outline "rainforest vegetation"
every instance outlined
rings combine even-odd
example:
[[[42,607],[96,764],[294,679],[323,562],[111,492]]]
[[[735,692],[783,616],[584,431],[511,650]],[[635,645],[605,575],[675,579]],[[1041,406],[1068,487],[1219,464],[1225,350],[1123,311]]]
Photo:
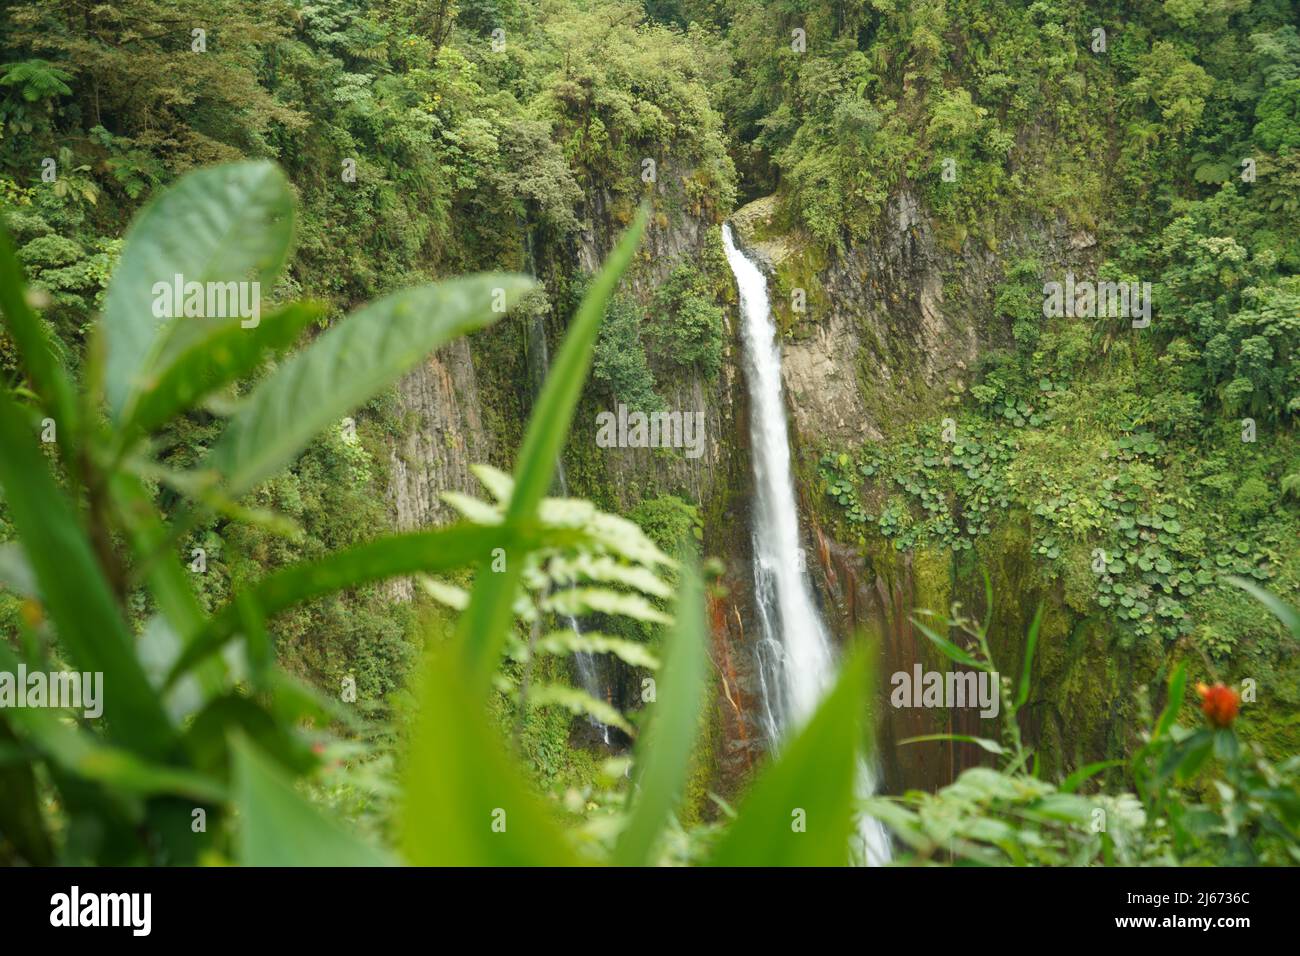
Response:
[[[18,703],[0,679],[0,864],[832,865],[868,861],[854,836],[870,818],[891,834],[891,865],[1300,865],[1300,5],[1291,0],[204,0],[0,0],[0,672],[102,674],[103,713]],[[765,738],[750,520],[754,488],[738,296],[721,232],[726,221],[766,274],[781,348],[806,575],[834,639],[838,674],[817,711],[777,742]],[[937,711],[901,716],[890,700],[891,674],[914,666],[991,675],[1001,703],[992,721]],[[617,409],[702,416],[703,450],[597,445],[596,417]],[[1149,289],[1149,315],[1075,299],[1064,313],[1045,306],[1049,285]]]

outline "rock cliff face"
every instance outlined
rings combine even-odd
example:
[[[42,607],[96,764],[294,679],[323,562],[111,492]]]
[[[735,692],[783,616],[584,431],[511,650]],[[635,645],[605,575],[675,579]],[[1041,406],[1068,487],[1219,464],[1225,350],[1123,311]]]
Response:
[[[1059,269],[1084,267],[1094,244],[1090,236],[1070,233],[1063,223],[1013,223],[1002,227],[998,242],[952,241],[911,193],[894,195],[870,242],[828,256],[813,249],[798,234],[781,231],[774,197],[754,201],[731,217],[740,242],[768,270],[773,302],[783,334],[783,371],[796,457],[809,477],[822,450],[850,448],[896,435],[901,426],[935,413],[944,399],[966,388],[984,351],[1010,342],[1010,329],[996,319],[995,298],[1008,261],[1025,253]],[[1021,723],[1048,768],[1072,767],[1120,748],[1125,726],[1134,725],[1127,702],[1137,681],[1155,673],[1158,661],[1132,660],[1119,669],[1105,631],[1068,607],[1059,589],[1036,582],[1023,517],[1006,516],[1004,533],[973,555],[961,556],[931,548],[901,554],[881,540],[864,547],[834,540],[818,522],[818,493],[809,478],[800,489],[802,522],[818,597],[837,638],[864,631],[880,641],[877,755],[886,792],[943,786],[964,768],[990,758],[975,746],[943,743],[897,746],[901,739],[938,732],[998,738],[998,721],[979,719],[974,710],[958,712],[893,708],[889,698],[892,674],[952,667],[910,621],[922,609],[944,614],[954,600],[982,614],[984,597],[980,568],[988,569],[995,583],[995,655],[1007,674],[1020,673],[1024,636],[1038,602],[1045,608],[1031,698]]]
[[[981,719],[976,709],[951,710],[892,706],[891,676],[901,673],[962,670],[947,660],[911,622],[920,610],[944,614],[955,601],[969,613],[992,619],[989,644],[1003,676],[1015,683],[1024,665],[1025,637],[1037,607],[1043,608],[1028,700],[1019,720],[1025,741],[1035,749],[1046,778],[1122,752],[1140,722],[1133,695],[1141,683],[1155,685],[1164,661],[1150,646],[1120,651],[1104,622],[1069,608],[1058,588],[1038,582],[1024,516],[1012,516],[980,552],[958,556],[935,546],[901,553],[881,542],[864,550],[832,540],[814,523],[813,536],[818,548],[813,577],[825,599],[828,617],[836,634],[866,633],[879,642],[876,744],[884,791],[896,793],[909,789],[933,790],[952,781],[962,770],[994,759],[976,745],[933,742],[900,746],[903,739],[933,734],[954,734],[1000,739],[1001,716]],[[994,607],[985,608],[983,575],[987,571],[993,588]],[[933,617],[929,626],[943,630]]]
[[[731,217],[739,243],[767,269],[782,339],[783,369],[798,475],[810,475],[820,451],[889,437],[967,385],[984,350],[1009,341],[1009,330],[994,320],[994,300],[1008,257],[1026,250],[1053,266],[1078,263],[1089,254],[1090,237],[1071,236],[1061,224],[1019,223],[994,243],[945,239],[915,197],[904,191],[892,198],[871,242],[829,256],[779,227],[773,197],[750,203]],[[1058,767],[1114,749],[1125,716],[1119,703],[1136,673],[1106,665],[1106,637],[1068,609],[1060,595],[1031,581],[1032,561],[1005,541],[963,562],[946,553],[899,554],[881,543],[865,548],[833,540],[818,522],[817,491],[805,480],[799,490],[806,548],[822,610],[838,639],[864,629],[881,637],[879,759],[886,789],[935,788],[987,755],[973,747],[942,744],[898,747],[902,738],[941,731],[997,737],[996,728],[925,711],[895,711],[888,703],[889,676],[918,664],[931,670],[948,666],[909,621],[918,608],[943,611],[953,599],[978,608],[983,596],[975,566],[986,559],[995,563],[1000,595],[1038,595],[1048,608],[1028,716],[1028,735]],[[677,449],[596,448],[596,416],[609,405],[588,389],[564,455],[570,490],[622,512],[655,495],[675,494],[698,506],[704,519],[704,553],[724,560],[723,591],[710,600],[715,697],[711,714],[712,790],[733,794],[767,749],[760,727],[750,542],[748,424],[734,290],[727,301],[723,366],[716,378],[671,368],[649,355],[667,409],[705,414],[704,452],[694,459]],[[510,453],[531,401],[530,387],[512,382],[514,407],[499,409],[502,377],[528,377],[517,355],[506,368],[461,341],[437,353],[400,383],[398,402],[402,434],[392,443],[389,497],[398,529],[444,523],[451,514],[438,495],[448,489],[478,491],[468,466]],[[699,261],[718,233],[716,218],[682,203],[682,180],[667,177],[655,186],[657,210],[627,286],[645,307],[673,267]],[[608,196],[597,194],[586,211],[589,231],[561,246],[535,250],[544,279],[591,270],[605,259],[624,223]],[[1001,606],[1000,665],[1018,674],[1023,634],[1033,608]],[[547,308],[534,330],[552,354],[562,338],[568,317]],[[525,334],[496,340],[507,349],[538,351]],[[620,673],[610,681],[616,687],[636,686]],[[409,599],[412,587],[403,582],[394,593]]]
[[[748,204],[731,217],[739,243],[770,272],[773,304],[783,331],[783,373],[797,442],[808,448],[830,442],[841,445],[881,438],[928,412],[951,391],[967,383],[984,351],[1010,342],[1010,328],[995,320],[995,297],[1009,260],[1028,252],[1043,262],[1062,269],[1086,261],[1095,242],[1090,235],[1071,232],[1063,222],[1028,221],[1003,225],[996,241],[967,238],[957,241],[933,221],[916,196],[903,190],[891,197],[870,241],[829,255],[813,248],[806,238],[780,228],[776,197],[766,197]]]
[[[616,410],[591,387],[580,405],[564,457],[568,493],[594,498],[610,510],[625,511],[654,496],[670,493],[698,506],[704,521],[703,552],[725,559],[728,597],[715,599],[713,649],[717,692],[712,724],[721,788],[728,791],[752,765],[760,750],[752,656],[744,645],[744,619],[748,618],[749,568],[747,427],[733,304],[727,304],[722,368],[715,378],[669,366],[650,354],[657,390],[668,410],[704,413],[703,454],[693,459],[679,449],[596,448],[597,414]],[[512,316],[472,345],[461,340],[435,354],[400,382],[397,395],[399,434],[391,443],[388,497],[396,529],[407,530],[446,523],[454,515],[438,496],[449,489],[481,493],[469,467],[486,460],[507,468],[546,361],[562,341],[569,317],[546,302],[532,316]],[[647,307],[657,286],[681,263],[700,263],[707,243],[720,241],[717,217],[684,200],[686,172],[663,176],[655,186],[656,210],[625,288]],[[530,245],[530,258],[548,288],[561,288],[570,276],[594,272],[607,257],[628,217],[608,194],[596,192],[583,212],[589,229],[567,242]],[[615,696],[640,684],[621,672],[604,675]],[[414,593],[410,581],[395,582],[393,596],[408,601]],[[575,731],[581,738],[585,722],[575,721]],[[615,699],[616,705],[633,706],[635,701]]]
[[[892,423],[914,417],[917,405],[928,405],[971,368],[979,353],[978,319],[992,300],[997,265],[990,253],[967,251],[955,268],[952,255],[939,248],[932,227],[911,194],[899,193],[890,203],[872,244],[849,249],[826,260],[799,237],[774,233],[775,202],[772,196],[741,209],[733,219],[742,242],[772,272],[773,300],[785,330],[783,371],[796,433],[842,444],[884,437]]]
[[[708,378],[697,372],[672,368],[650,353],[658,392],[668,410],[705,413],[704,454],[690,459],[679,450],[620,448],[597,449],[600,479],[615,507],[623,510],[655,495],[674,494],[699,507],[703,520],[703,553],[723,560],[722,593],[709,601],[712,629],[710,654],[714,676],[709,732],[712,744],[710,788],[724,794],[734,793],[762,754],[764,744],[758,722],[758,674],[750,642],[752,575],[748,501],[752,482],[748,452],[747,394],[743,377],[734,286],[727,272],[721,284],[727,289],[722,366],[716,377]],[[684,202],[683,178],[661,177],[655,188],[656,215],[652,220],[628,285],[643,305],[649,307],[655,288],[681,263],[700,265],[710,244],[720,245],[720,222]],[[588,219],[595,224],[579,245],[577,260],[587,269],[604,260],[622,225],[609,214],[606,198],[597,196]],[[572,441],[590,443],[596,431],[593,418],[578,419]],[[590,416],[609,409],[585,401],[579,414]]]
[[[498,409],[496,416],[484,414],[484,403],[501,392],[482,385],[520,376],[529,363],[521,356],[511,356],[508,364],[494,364],[490,352],[479,353],[463,338],[434,354],[399,383],[397,398],[401,434],[391,442],[389,496],[395,528],[402,531],[446,523],[454,514],[438,497],[446,490],[480,491],[469,469],[475,463],[493,461],[513,448],[501,425],[516,409]],[[626,510],[648,495],[673,492],[705,508],[720,491],[734,492],[736,456],[738,374],[734,359],[732,316],[729,311],[722,371],[714,381],[692,372],[669,372],[657,367],[657,387],[668,409],[705,414],[703,454],[694,459],[677,450],[626,448],[600,449],[594,456],[606,473],[600,483],[612,491],[611,507]],[[656,185],[656,207],[668,210],[653,217],[626,286],[644,305],[676,264],[697,261],[717,222],[682,209],[680,179],[666,178]],[[544,281],[597,270],[625,224],[611,213],[609,196],[597,192],[586,211],[589,228],[570,244],[534,250]],[[536,330],[545,341],[529,341],[525,347],[536,351],[535,361],[544,364],[562,340],[569,317],[545,305],[539,310]],[[613,410],[586,401],[574,422],[572,443],[594,447],[597,412]],[[527,418],[532,383],[511,382],[521,404],[516,417]],[[397,596],[409,599],[412,589],[407,581],[397,586]],[[511,330],[498,328],[482,334],[505,340]],[[545,369],[532,368],[528,373],[539,380]],[[510,432],[521,430],[522,421],[515,421]],[[583,485],[581,474],[573,476],[576,484]]]
[[[461,338],[438,351],[400,381],[397,390],[397,407],[403,434],[392,442],[390,453],[390,478],[388,494],[396,531],[407,531],[444,524],[453,517],[451,509],[440,500],[441,492],[449,490],[473,491],[476,483],[468,466],[490,460],[491,440],[481,419],[477,379],[468,342]],[[412,597],[411,581],[402,579],[392,584],[393,596],[407,601]]]
[[[734,481],[745,474],[742,460],[737,458],[738,418],[744,391],[739,371],[734,309],[727,309],[722,370],[711,381],[696,371],[671,368],[652,352],[648,356],[666,410],[705,414],[704,451],[699,458],[689,458],[679,450],[611,448],[598,451],[611,492],[620,507],[633,507],[640,499],[663,493],[677,494],[707,510],[716,497],[735,491]],[[710,242],[717,243],[720,225],[711,214],[691,208],[685,200],[685,182],[693,172],[689,169],[660,176],[653,189],[655,211],[625,287],[648,309],[656,288],[681,264],[698,264]],[[610,211],[610,198],[598,192],[591,200],[587,218],[591,228],[580,237],[574,258],[584,272],[594,272],[608,255],[625,224]],[[616,409],[583,405],[590,418],[575,421],[576,439],[595,443],[594,413]]]
[[[931,223],[914,197],[902,192],[891,201],[872,242],[827,257],[800,236],[779,230],[775,197],[762,198],[738,211],[731,219],[743,248],[764,266],[783,339],[783,374],[795,453],[805,476],[822,448],[854,448],[869,440],[882,440],[900,426],[927,413],[974,369],[982,348],[981,319],[990,309],[999,272],[996,260],[984,250],[968,249],[957,255],[940,247]],[[979,732],[977,728],[955,728],[923,711],[891,711],[888,699],[889,675],[920,663],[929,670],[942,664],[909,620],[917,601],[910,556],[884,552],[891,564],[875,569],[859,547],[834,540],[817,522],[816,490],[803,486],[800,496],[805,543],[823,613],[838,640],[864,630],[880,641],[877,744],[884,790],[895,792],[912,787],[932,789],[950,780],[972,756],[941,743],[898,748],[899,739],[937,732]]]

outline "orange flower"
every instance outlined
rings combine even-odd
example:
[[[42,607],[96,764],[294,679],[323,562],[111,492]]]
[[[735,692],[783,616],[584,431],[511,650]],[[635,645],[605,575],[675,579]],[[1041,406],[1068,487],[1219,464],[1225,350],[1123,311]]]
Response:
[[[1203,683],[1198,683],[1196,689],[1202,700],[1201,709],[1211,725],[1221,728],[1229,727],[1237,717],[1239,706],[1238,692],[1217,681],[1213,686],[1208,686]]]

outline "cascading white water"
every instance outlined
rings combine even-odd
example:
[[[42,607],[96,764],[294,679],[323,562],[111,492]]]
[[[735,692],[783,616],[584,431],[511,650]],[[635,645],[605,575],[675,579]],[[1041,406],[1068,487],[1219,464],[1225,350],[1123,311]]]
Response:
[[[833,680],[834,671],[829,634],[813,602],[811,589],[801,558],[799,526],[790,461],[790,449],[781,378],[781,358],[768,297],[766,276],[736,247],[729,223],[722,226],[725,255],[737,282],[750,404],[750,429],[755,490],[752,538],[755,602],[760,620],[759,665],[765,728],[774,747],[787,730],[798,727],[809,718]],[[867,862],[882,863],[889,859],[888,838],[878,821],[864,817],[858,829]],[[859,791],[864,794],[874,791],[874,778],[865,763],[859,771]]]
[[[588,694],[597,699],[603,699],[602,689],[603,685],[599,672],[596,656],[592,653],[584,651],[577,651],[574,656],[583,688]],[[588,722],[601,734],[603,742],[607,745],[611,743],[609,726],[589,715]],[[580,636],[582,632],[576,617],[570,615],[565,615],[565,620],[572,631]]]

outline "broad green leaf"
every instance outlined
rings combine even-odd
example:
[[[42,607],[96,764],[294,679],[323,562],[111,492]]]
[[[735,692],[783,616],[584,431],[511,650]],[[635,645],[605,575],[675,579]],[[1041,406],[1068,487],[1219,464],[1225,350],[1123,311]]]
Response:
[[[690,768],[690,760],[697,734],[707,672],[706,631],[703,597],[697,572],[691,567],[683,572],[682,596],[677,611],[677,625],[668,637],[664,667],[657,678],[656,699],[647,727],[637,744],[635,759],[635,795],[630,817],[615,847],[614,863],[627,866],[647,864],[657,838],[681,796]]]
[[[854,826],[855,794],[862,742],[864,708],[867,704],[868,671],[866,655],[860,651],[844,662],[836,685],[798,735],[784,745],[775,762],[761,772],[742,803],[736,820],[729,826],[709,863],[719,866],[820,866],[843,865],[848,861],[850,837]]]
[[[104,742],[68,719],[67,713],[53,708],[10,708],[5,712],[11,726],[35,748],[69,773],[139,796],[172,794],[215,803],[226,798],[225,788],[220,782],[194,772],[147,761],[128,751]],[[7,646],[0,640],[0,670],[15,673],[19,660]],[[106,703],[113,695],[106,675],[104,682]]]
[[[391,294],[351,314],[304,349],[292,355],[257,386],[230,423],[208,459],[208,464],[226,477],[228,494],[237,497],[289,464],[321,429],[347,415],[445,343],[494,322],[534,285],[533,280],[521,275],[485,274],[416,287]]]
[[[526,526],[535,520],[554,475],[558,458],[589,370],[598,331],[608,303],[620,279],[631,262],[648,220],[648,209],[643,207],[586,293],[546,379],[530,418],[528,428],[518,457],[506,520]],[[486,694],[503,652],[512,620],[514,599],[524,564],[522,551],[507,551],[505,572],[489,573],[486,560],[482,561],[475,580],[469,609],[460,617],[458,633],[462,636],[469,676],[480,693]]]
[[[249,590],[248,596],[267,618],[293,605],[338,591],[377,581],[427,571],[447,571],[469,566],[495,549],[512,545],[518,536],[512,528],[456,525],[432,531],[384,536],[331,554],[318,560],[292,565],[266,576]],[[167,678],[168,687],[192,666],[225,644],[240,629],[240,615],[234,599],[209,620],[207,626],[190,642]],[[540,540],[535,533],[523,537],[534,548]]]
[[[916,850],[926,849],[932,846],[932,841],[924,832],[924,828],[917,814],[896,802],[896,797],[874,796],[860,799],[858,805],[860,810],[883,823],[890,831],[910,848]]]
[[[1177,755],[1176,773],[1179,780],[1183,782],[1191,780],[1199,771],[1209,757],[1216,750],[1216,742],[1225,738],[1205,730],[1199,730],[1171,751],[1171,755]]]
[[[244,638],[243,645],[250,683],[259,690],[265,687],[269,671],[274,664],[274,652],[270,635],[266,627],[265,618],[260,608],[248,591],[235,594],[234,602],[240,623],[240,631]]]
[[[156,283],[173,285],[178,274],[187,283],[259,281],[261,294],[268,296],[287,258],[293,235],[294,198],[284,174],[272,162],[260,161],[223,165],[191,172],[156,197],[136,217],[126,235],[121,259],[110,281],[101,322],[106,349],[105,388],[112,418],[120,421],[137,393],[157,382],[165,369],[159,364],[173,334],[187,323],[204,322],[208,319],[155,317]],[[182,311],[173,303],[173,316]]]
[[[181,411],[191,408],[207,395],[254,372],[264,358],[282,352],[295,343],[304,328],[324,314],[323,306],[315,303],[296,302],[263,317],[255,328],[243,328],[239,319],[191,319],[185,328],[193,330],[188,335],[175,335],[167,354],[162,357],[159,375],[146,379],[125,413],[122,428],[125,440],[129,441],[134,434],[151,431]]]
[[[148,756],[161,756],[174,738],[173,728],[134,654],[133,641],[91,547],[39,449],[37,438],[26,425],[24,417],[5,390],[0,389],[0,484],[4,488],[8,512],[68,660],[78,671],[101,672],[107,691],[103,717],[114,739]]]
[[[207,692],[192,673],[187,675],[168,690],[162,691],[167,676],[181,652],[183,643],[172,624],[161,614],[154,614],[145,623],[136,642],[136,655],[152,684],[158,689],[163,699],[163,706],[175,724],[180,727],[211,698],[224,690],[223,684],[217,684]],[[203,663],[206,666],[225,663],[218,657],[214,656]]]
[[[61,442],[67,439],[65,433],[75,430],[77,409],[70,380],[55,351],[55,339],[28,304],[26,297],[26,284],[8,232],[0,220],[0,308],[10,335],[17,348],[27,375],[46,409],[57,421]]]
[[[381,851],[357,839],[300,794],[281,770],[242,735],[237,735],[232,742],[234,800],[239,813],[236,845],[239,863],[248,866],[290,866],[367,867],[392,865],[394,861]]]
[[[295,724],[276,721],[260,696],[254,697],[235,692],[230,692],[209,702],[188,725],[182,743],[190,763],[202,771],[217,776],[227,776],[231,763],[231,743],[237,734],[251,742],[259,751],[278,766],[296,775],[308,774],[318,769],[320,762],[308,739],[298,732]]]
[[[207,617],[190,587],[190,579],[172,550],[172,538],[139,479],[128,471],[120,470],[110,477],[110,491],[138,559],[137,571],[142,573],[165,620],[151,622],[137,645],[137,652],[152,682],[159,687],[184,646],[192,641],[207,623]],[[199,704],[222,691],[225,685],[226,669],[220,658],[211,658],[199,669],[195,684],[178,689],[166,699],[169,712],[175,719],[189,714],[191,704]],[[150,661],[143,660],[146,653],[150,655]]]
[[[1062,822],[1077,825],[1086,825],[1090,820],[1095,805],[1094,801],[1069,793],[1055,793],[1046,795],[1034,803],[1022,808],[1020,812],[1028,818],[1051,822]]]
[[[524,772],[502,746],[499,731],[487,713],[485,694],[472,691],[463,676],[463,650],[455,637],[428,657],[418,694],[419,709],[408,756],[400,821],[401,839],[407,861],[419,865],[460,866],[555,866],[576,862],[551,814],[527,782]]]

